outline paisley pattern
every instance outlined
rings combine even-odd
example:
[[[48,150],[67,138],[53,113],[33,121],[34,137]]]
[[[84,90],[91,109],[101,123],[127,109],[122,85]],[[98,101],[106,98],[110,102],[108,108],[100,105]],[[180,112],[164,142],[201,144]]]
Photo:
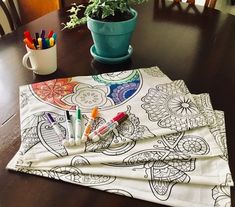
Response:
[[[53,154],[57,157],[61,157],[69,155],[66,149],[61,143],[57,135],[52,127],[48,122],[45,114],[48,112],[39,112],[26,118],[26,119],[22,121],[22,131],[21,135],[22,139],[22,145],[21,143],[22,148],[21,150],[24,154],[28,151],[33,147],[39,143],[42,144],[47,151]],[[61,115],[57,114],[53,112],[49,112],[55,120],[60,128],[62,133],[66,136],[66,129],[60,124],[65,122],[65,117]]]

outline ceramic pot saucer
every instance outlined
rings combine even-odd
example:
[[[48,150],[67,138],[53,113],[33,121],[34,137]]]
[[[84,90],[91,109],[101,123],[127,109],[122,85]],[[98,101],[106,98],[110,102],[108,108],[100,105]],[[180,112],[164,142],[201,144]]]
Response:
[[[129,45],[128,52],[128,54],[124,56],[115,58],[104,57],[100,56],[96,53],[96,50],[95,45],[92,45],[90,49],[90,51],[91,55],[95,58],[94,59],[102,63],[111,64],[117,64],[123,62],[129,58],[132,54],[133,53],[133,49],[131,45]]]

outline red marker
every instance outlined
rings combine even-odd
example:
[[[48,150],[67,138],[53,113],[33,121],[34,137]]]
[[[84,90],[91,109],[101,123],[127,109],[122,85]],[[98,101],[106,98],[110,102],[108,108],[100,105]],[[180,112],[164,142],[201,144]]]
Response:
[[[33,42],[33,40],[31,36],[29,31],[25,31],[24,33],[24,37],[28,39],[32,44]]]
[[[120,124],[128,118],[128,115],[124,112],[120,112],[122,113],[118,113],[113,119],[101,126],[90,134],[89,137],[92,141],[96,142],[101,138],[105,137],[106,136],[114,129]]]
[[[52,36],[54,32],[51,30],[48,34],[48,38],[49,40]]]

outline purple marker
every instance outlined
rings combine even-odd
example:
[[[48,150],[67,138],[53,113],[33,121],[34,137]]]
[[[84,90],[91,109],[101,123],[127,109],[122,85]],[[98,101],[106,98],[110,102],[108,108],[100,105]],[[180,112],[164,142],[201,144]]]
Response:
[[[41,38],[43,38],[45,37],[45,30],[41,30],[41,36],[40,34]]]
[[[68,146],[69,144],[68,140],[67,140],[61,131],[58,125],[53,118],[50,113],[46,113],[46,116],[48,121],[51,125],[53,128],[55,132],[58,136],[60,141],[61,141],[64,146]]]

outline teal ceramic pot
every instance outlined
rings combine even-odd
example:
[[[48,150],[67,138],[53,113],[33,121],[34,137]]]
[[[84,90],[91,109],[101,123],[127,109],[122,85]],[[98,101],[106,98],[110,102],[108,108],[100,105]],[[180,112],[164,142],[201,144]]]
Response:
[[[124,56],[128,54],[128,50],[132,34],[136,26],[137,18],[137,12],[133,9],[131,10],[134,16],[132,19],[124,21],[118,22],[105,22],[92,19],[88,17],[87,21],[87,25],[89,29],[91,32],[95,47],[97,54],[98,55],[104,57],[111,58],[115,58]]]

